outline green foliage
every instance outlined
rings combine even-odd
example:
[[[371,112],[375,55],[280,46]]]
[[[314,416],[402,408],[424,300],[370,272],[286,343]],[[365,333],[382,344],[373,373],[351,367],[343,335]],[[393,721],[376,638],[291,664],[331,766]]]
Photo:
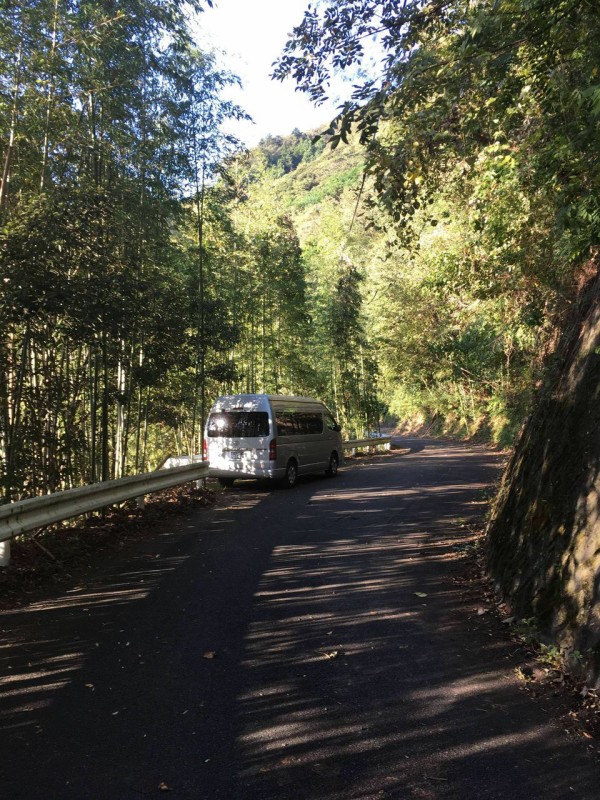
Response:
[[[265,155],[266,165],[278,174],[286,174],[294,171],[301,163],[311,161],[324,150],[325,144],[324,139],[317,139],[313,136],[295,129],[290,136],[268,136],[259,142],[260,151]]]
[[[300,210],[312,205],[319,205],[327,197],[339,198],[346,188],[354,189],[360,181],[362,170],[361,165],[356,165],[344,172],[332,175],[304,194],[296,199],[293,204],[294,207]]]
[[[36,2],[8,5],[0,19],[0,316],[4,333],[0,349],[0,437],[4,499],[141,470],[173,450],[197,452],[208,399],[227,390],[317,394],[329,403],[350,434],[372,428],[386,407],[405,421],[429,421],[464,435],[484,434],[508,446],[528,409],[539,374],[539,354],[552,338],[554,321],[569,303],[578,273],[600,241],[600,21],[591,0],[500,0],[496,3],[338,0],[311,7],[290,39],[275,75],[292,75],[316,100],[323,97],[330,70],[360,67],[365,42],[376,35],[383,53],[381,82],[357,80],[352,97],[323,138],[296,131],[285,137],[267,137],[254,152],[230,157],[236,142],[220,133],[223,121],[244,115],[221,94],[235,79],[193,46],[187,26],[187,6],[177,0],[127,1],[115,9],[105,3]]]
[[[193,397],[198,346],[197,303],[209,307],[210,297],[189,303],[188,250],[175,236],[187,222],[182,197],[197,194],[200,173],[208,175],[232,143],[218,133],[222,120],[242,115],[238,108],[220,100],[220,91],[235,78],[216,69],[212,58],[194,49],[188,31],[188,12],[202,5],[157,0],[147,3],[129,0],[115,9],[104,3],[36,2],[9,5],[0,20],[0,311],[4,333],[0,347],[0,450],[4,501],[140,470],[158,457],[148,449],[153,438],[151,426],[187,425],[190,441],[194,441],[199,419],[190,422],[180,399],[164,390],[175,374],[182,376],[181,391]]]
[[[538,644],[540,634],[534,617],[530,617],[528,618],[524,618],[516,621],[514,627],[516,635],[520,638],[527,644]]]
[[[451,426],[473,434],[482,424],[495,440],[506,445],[518,429],[538,377],[537,355],[551,336],[557,313],[569,302],[574,276],[596,246],[600,232],[600,149],[598,115],[599,20],[592,2],[504,0],[488,5],[456,0],[445,4],[411,1],[401,5],[370,0],[341,0],[310,8],[293,32],[274,75],[278,78],[291,77],[316,100],[322,97],[332,69],[359,67],[367,40],[377,37],[382,54],[382,80],[357,82],[352,97],[328,130],[330,142],[351,141],[354,130],[367,149],[366,166],[379,204],[372,203],[372,221],[382,236],[379,257],[367,271],[375,301],[370,305],[368,329],[378,343],[385,396],[397,411],[419,417],[441,416]]]
[[[375,360],[365,325],[364,303],[365,285],[364,232],[359,224],[352,235],[353,220],[362,179],[362,154],[359,148],[333,153],[311,137],[295,133],[285,139],[270,137],[248,156],[235,159],[229,167],[229,176],[235,175],[236,192],[231,195],[231,213],[241,252],[235,259],[245,290],[238,293],[235,303],[242,336],[231,355],[239,366],[238,379],[226,388],[239,391],[270,391],[315,395],[325,400],[339,417],[347,433],[364,431],[375,426],[382,410],[378,395]],[[282,169],[292,146],[302,145],[302,157],[289,169]]]

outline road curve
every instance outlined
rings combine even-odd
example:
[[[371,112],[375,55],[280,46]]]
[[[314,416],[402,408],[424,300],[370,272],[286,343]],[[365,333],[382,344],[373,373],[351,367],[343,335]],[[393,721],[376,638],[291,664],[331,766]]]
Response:
[[[217,508],[203,512],[107,563],[94,578],[56,597],[0,614],[2,693],[0,697],[0,793],[9,800],[133,800],[169,792],[174,800],[369,800],[377,798],[436,800],[553,800],[597,798],[596,768],[581,742],[569,739],[543,708],[520,690],[514,671],[513,651],[461,579],[465,564],[459,557],[469,521],[483,513],[483,493],[498,476],[500,458],[484,448],[405,438],[408,454],[384,456],[345,468],[336,479],[304,478],[292,491],[268,491],[248,482],[225,492]]]

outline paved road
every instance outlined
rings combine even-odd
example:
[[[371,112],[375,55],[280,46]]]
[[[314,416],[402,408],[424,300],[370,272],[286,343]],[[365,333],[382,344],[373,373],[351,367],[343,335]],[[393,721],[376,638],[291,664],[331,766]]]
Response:
[[[465,522],[482,512],[481,492],[497,477],[499,458],[480,448],[405,439],[412,452],[345,469],[336,480],[306,479],[292,491],[266,491],[248,483],[225,493],[221,508],[205,512],[109,563],[95,579],[60,596],[0,615],[2,695],[0,702],[0,795],[8,800],[131,800],[167,793],[176,800],[365,800],[379,798],[489,800],[598,798],[597,769],[588,757],[583,742],[570,740],[518,686],[510,644],[499,638],[493,622],[477,614],[478,600],[459,581],[464,565],[456,556],[465,535]]]

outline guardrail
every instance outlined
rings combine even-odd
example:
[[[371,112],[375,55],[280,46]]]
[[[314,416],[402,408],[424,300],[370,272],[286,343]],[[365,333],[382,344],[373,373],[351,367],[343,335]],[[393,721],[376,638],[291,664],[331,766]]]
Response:
[[[368,448],[375,448],[379,446],[383,446],[389,450],[391,445],[392,439],[391,437],[369,437],[362,439],[344,441],[343,444],[344,450],[351,450],[353,451],[357,449]]]
[[[342,441],[343,449],[353,451],[357,449],[368,448],[376,448],[383,445],[389,451],[393,438],[384,436],[370,437],[362,439]],[[200,461],[202,457],[199,455],[184,455],[182,456],[170,456],[162,463],[160,469],[171,469],[185,464],[189,464],[195,461]]]
[[[207,477],[209,472],[208,463],[202,461],[199,455],[171,457],[164,462],[161,469],[152,472],[63,491],[14,503],[0,507],[0,567],[9,565],[10,560],[10,540],[18,535],[131,499],[142,498],[147,494]],[[350,440],[343,442],[344,449],[353,451],[364,448],[390,447],[392,437],[370,437],[363,439]]]
[[[200,462],[157,471],[53,493],[48,495],[20,501],[0,507],[0,566],[7,566],[10,560],[10,540],[15,536],[124,501],[143,497],[148,494],[181,484],[201,479],[208,475],[208,463]]]

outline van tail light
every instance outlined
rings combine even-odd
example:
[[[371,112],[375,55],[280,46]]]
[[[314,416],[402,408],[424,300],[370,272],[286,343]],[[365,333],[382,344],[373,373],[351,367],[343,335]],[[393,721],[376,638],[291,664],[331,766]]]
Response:
[[[276,439],[272,439],[270,442],[269,447],[269,460],[274,462],[277,458],[277,448]]]
[[[208,452],[207,441],[204,437],[203,442],[203,460],[206,461],[208,460]]]

